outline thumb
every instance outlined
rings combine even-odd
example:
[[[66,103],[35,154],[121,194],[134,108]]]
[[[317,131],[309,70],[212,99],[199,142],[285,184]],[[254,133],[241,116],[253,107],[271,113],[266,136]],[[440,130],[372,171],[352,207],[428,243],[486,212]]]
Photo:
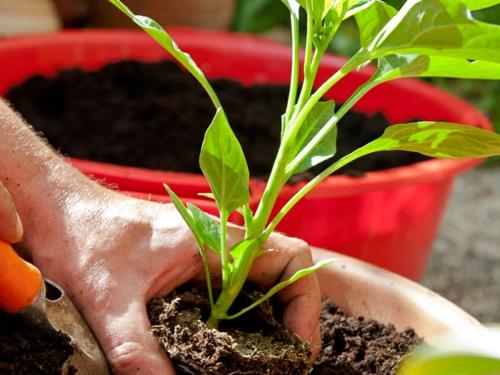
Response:
[[[157,374],[174,375],[175,371],[170,361],[150,331],[150,324],[145,307],[144,301],[127,301],[127,303],[108,305],[111,311],[104,314],[102,310],[91,318],[96,335],[106,355],[114,374],[139,374],[152,375]]]

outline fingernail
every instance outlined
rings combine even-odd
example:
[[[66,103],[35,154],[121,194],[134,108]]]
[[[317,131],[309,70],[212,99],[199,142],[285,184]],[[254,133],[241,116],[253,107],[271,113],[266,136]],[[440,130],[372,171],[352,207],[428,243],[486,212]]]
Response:
[[[16,213],[16,236],[19,242],[22,239],[23,235],[23,227],[21,219],[18,213]]]

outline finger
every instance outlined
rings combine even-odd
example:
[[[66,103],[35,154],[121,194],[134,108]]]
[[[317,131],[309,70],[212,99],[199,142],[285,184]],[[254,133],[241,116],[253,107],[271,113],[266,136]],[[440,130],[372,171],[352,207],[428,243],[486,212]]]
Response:
[[[17,213],[15,205],[10,195],[1,182],[0,185],[0,239],[4,240],[11,243],[15,243],[20,241],[22,237],[23,231],[21,221]]]
[[[318,355],[320,343],[319,328],[318,324],[321,306],[321,294],[316,276],[312,274],[299,280],[286,288],[277,295],[286,306],[283,318],[283,324],[303,340],[310,343],[313,356]],[[257,259],[249,276],[250,280],[267,287],[288,279],[299,270],[309,267],[313,264],[310,250],[306,243],[300,240],[292,239],[274,234],[264,247],[271,247],[275,249]]]
[[[157,374],[176,375],[172,364],[150,331],[151,326],[147,315],[144,302],[138,301],[110,305],[111,310],[103,314],[102,310],[97,314],[91,317],[91,323],[103,348],[114,374],[120,375],[137,374],[153,375]]]
[[[283,290],[279,295],[280,300],[286,305],[283,317],[283,324],[304,341],[309,343],[311,347],[311,352],[314,358],[318,355],[321,342],[319,335],[319,321],[321,306],[321,295],[318,281],[315,274],[311,274],[294,283]],[[296,254],[289,263],[286,268],[280,281],[289,279],[296,272],[302,269],[309,267],[313,264],[311,255],[309,250],[303,250]]]
[[[312,357],[311,358],[311,363],[315,363],[318,356],[321,350],[322,345],[321,332],[320,322],[318,320],[318,324],[314,330],[313,335],[310,341],[310,349]]]

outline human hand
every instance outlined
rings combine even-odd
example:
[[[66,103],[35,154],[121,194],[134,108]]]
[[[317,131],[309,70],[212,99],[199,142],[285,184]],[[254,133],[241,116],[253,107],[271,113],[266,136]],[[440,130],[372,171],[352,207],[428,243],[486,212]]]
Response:
[[[22,226],[21,221],[17,213],[15,205],[10,195],[2,183],[0,181],[0,239],[10,243],[15,243],[21,240],[23,234],[23,230]]]
[[[175,374],[172,365],[149,331],[150,327],[145,305],[151,298],[168,293],[188,280],[202,280],[203,269],[195,243],[191,233],[172,205],[165,205],[133,199],[99,188],[95,192],[65,204],[61,215],[55,215],[31,227],[24,244],[30,248],[35,263],[46,276],[61,284],[79,308],[98,338],[115,373],[120,374]],[[279,296],[286,307],[284,315],[284,324],[303,339],[311,343],[313,355],[317,355],[320,343],[319,328],[320,294],[316,277],[311,275],[286,288]],[[305,242],[273,234],[265,245],[271,252],[257,259],[250,275],[250,280],[264,286],[269,286],[312,264],[310,252]],[[230,241],[237,241],[244,235],[238,227],[230,230]],[[213,258],[212,262],[215,266],[219,263]]]

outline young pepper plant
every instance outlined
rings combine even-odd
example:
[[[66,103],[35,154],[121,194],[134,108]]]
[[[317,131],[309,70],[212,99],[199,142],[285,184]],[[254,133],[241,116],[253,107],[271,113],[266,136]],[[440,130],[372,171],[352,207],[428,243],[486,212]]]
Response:
[[[215,116],[205,135],[199,158],[201,169],[208,181],[220,214],[220,221],[216,220],[192,205],[185,206],[170,188],[166,187],[174,204],[192,231],[197,243],[204,266],[212,314],[206,324],[216,328],[220,320],[236,318],[297,280],[332,262],[325,261],[297,272],[289,279],[274,286],[261,298],[243,310],[230,314],[229,310],[244,284],[255,259],[262,254],[261,247],[282,219],[296,203],[327,176],[352,161],[374,152],[396,150],[412,151],[431,156],[444,158],[485,157],[500,154],[500,136],[474,127],[451,123],[419,122],[389,126],[382,136],[333,163],[299,190],[272,219],[271,214],[280,190],[292,176],[335,156],[338,122],[364,94],[379,84],[401,77],[435,77],[500,79],[500,27],[475,20],[470,11],[500,4],[500,0],[408,0],[399,11],[380,0],[281,0],[290,12],[292,49],[290,89],[286,108],[281,119],[281,142],[264,192],[255,214],[249,208],[249,172],[243,151],[229,124],[224,109],[203,73],[186,53],[182,52],[164,29],[150,18],[133,14],[120,0],[109,0],[160,44],[201,83],[214,104]],[[322,57],[341,23],[354,16],[360,31],[361,49],[323,83],[315,81]],[[344,104],[336,109],[334,101],[322,101],[324,95],[349,73],[374,61],[379,69],[368,81],[360,86]],[[245,238],[231,247],[227,242],[228,218],[234,211],[241,212],[245,222]],[[222,288],[216,299],[211,284],[211,272],[208,265],[208,250],[220,255]],[[303,62],[299,58],[299,18],[306,16],[306,30]],[[304,78],[299,91],[299,78],[301,70]]]

